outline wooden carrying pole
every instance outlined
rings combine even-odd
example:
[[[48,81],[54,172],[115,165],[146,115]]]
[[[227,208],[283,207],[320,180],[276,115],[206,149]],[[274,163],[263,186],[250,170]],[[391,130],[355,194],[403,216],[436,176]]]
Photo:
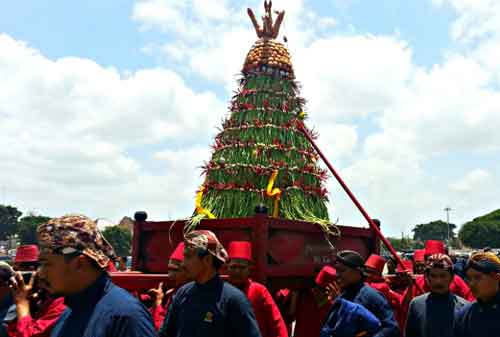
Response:
[[[394,248],[391,244],[385,237],[382,233],[378,226],[376,225],[360,203],[340,176],[319,148],[312,138],[310,134],[306,129],[303,123],[299,123],[299,128],[300,130],[308,140],[318,154],[322,159],[336,179],[342,187],[352,201],[356,206],[368,223],[377,236],[383,243],[394,257],[399,265],[405,270],[407,270],[403,263],[401,259]],[[422,291],[419,286],[419,285],[415,283],[419,291]]]

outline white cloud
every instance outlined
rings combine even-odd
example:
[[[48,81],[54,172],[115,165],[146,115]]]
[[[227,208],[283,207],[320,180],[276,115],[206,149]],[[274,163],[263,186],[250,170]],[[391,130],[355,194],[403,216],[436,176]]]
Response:
[[[124,210],[147,201],[153,210],[161,210],[167,198],[173,205],[182,200],[182,205],[193,196],[196,181],[191,176],[196,168],[178,165],[188,159],[186,155],[195,154],[192,149],[201,146],[208,148],[220,120],[225,113],[226,105],[210,92],[195,92],[187,86],[179,75],[167,69],[144,69],[124,77],[115,69],[102,67],[91,60],[76,58],[48,59],[36,50],[2,33],[0,37],[0,104],[0,140],[3,146],[0,150],[2,183],[7,191],[7,200],[24,209],[34,209],[53,215],[75,211],[87,213],[92,216],[121,218]],[[142,151],[148,151],[148,144],[153,143],[173,143],[182,150],[171,152],[172,160],[177,160],[178,169],[169,166],[165,174],[158,175],[149,169],[150,161]],[[172,207],[171,210],[177,210],[186,216],[191,213],[190,207]],[[193,156],[191,163],[197,160],[201,166],[201,158]]]
[[[464,193],[470,193],[483,188],[491,181],[491,175],[488,171],[481,169],[475,169],[469,173],[460,180],[450,185],[450,189],[457,192]]]
[[[449,5],[457,12],[458,16],[451,28],[451,34],[454,39],[469,42],[476,39],[487,37],[491,34],[496,34],[500,33],[500,3],[495,0],[433,0],[433,3],[438,6]]]

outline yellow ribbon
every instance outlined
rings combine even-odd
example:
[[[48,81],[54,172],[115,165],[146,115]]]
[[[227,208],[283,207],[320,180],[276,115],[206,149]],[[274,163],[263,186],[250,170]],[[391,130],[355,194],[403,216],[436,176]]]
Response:
[[[196,193],[195,204],[195,209],[198,214],[202,214],[207,216],[210,219],[215,219],[216,217],[207,209],[202,207],[201,203],[205,189],[204,185],[203,187],[202,185],[201,187],[197,194]]]
[[[278,174],[278,170],[274,170],[272,174],[268,183],[266,192],[267,196],[275,198],[274,202],[273,217],[278,217],[279,211],[279,202],[281,198],[282,192],[279,188],[273,188],[274,185]]]

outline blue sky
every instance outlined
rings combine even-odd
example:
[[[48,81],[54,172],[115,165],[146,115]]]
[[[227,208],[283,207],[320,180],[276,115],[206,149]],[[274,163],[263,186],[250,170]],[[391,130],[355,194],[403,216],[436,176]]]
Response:
[[[23,125],[31,125],[24,144],[2,155],[13,160],[13,165],[0,166],[0,173],[13,178],[3,181],[9,201],[22,209],[52,215],[76,211],[116,220],[142,207],[149,210],[154,218],[185,217],[191,213],[194,192],[200,181],[198,165],[209,158],[209,145],[224,112],[245,54],[255,39],[243,9],[248,5],[260,12],[260,1],[191,0],[186,2],[165,0],[49,1],[7,1],[0,14],[0,77],[7,80],[2,89],[9,94],[0,101],[0,115],[9,116],[2,129],[4,136],[20,134]],[[410,233],[412,224],[444,218],[443,208],[448,205],[457,209],[451,218],[460,224],[500,205],[493,187],[500,179],[498,126],[500,122],[494,107],[499,99],[500,66],[494,61],[500,47],[500,25],[493,24],[500,14],[500,10],[493,0],[474,5],[462,0],[397,1],[338,0],[320,1],[275,1],[275,5],[288,11],[282,31],[287,35],[294,62],[309,103],[311,122],[321,133],[320,143],[371,213],[383,218],[387,234]],[[332,195],[331,216],[346,224],[364,224],[362,220],[333,181],[329,186]],[[71,153],[72,162],[66,168],[71,174],[58,175],[60,154]],[[44,198],[47,189],[58,191],[54,197]],[[72,143],[83,139],[82,147]],[[79,181],[82,189],[72,188]],[[15,184],[10,181],[23,174]]]

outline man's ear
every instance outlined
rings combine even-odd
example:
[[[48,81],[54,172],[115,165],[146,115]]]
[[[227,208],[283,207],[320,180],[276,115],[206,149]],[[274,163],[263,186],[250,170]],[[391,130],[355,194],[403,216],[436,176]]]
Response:
[[[203,257],[203,259],[204,264],[206,264],[208,266],[212,266],[213,264],[213,259],[214,257],[210,254],[209,254]]]
[[[496,280],[500,282],[500,273],[495,273],[492,275],[495,279]]]

